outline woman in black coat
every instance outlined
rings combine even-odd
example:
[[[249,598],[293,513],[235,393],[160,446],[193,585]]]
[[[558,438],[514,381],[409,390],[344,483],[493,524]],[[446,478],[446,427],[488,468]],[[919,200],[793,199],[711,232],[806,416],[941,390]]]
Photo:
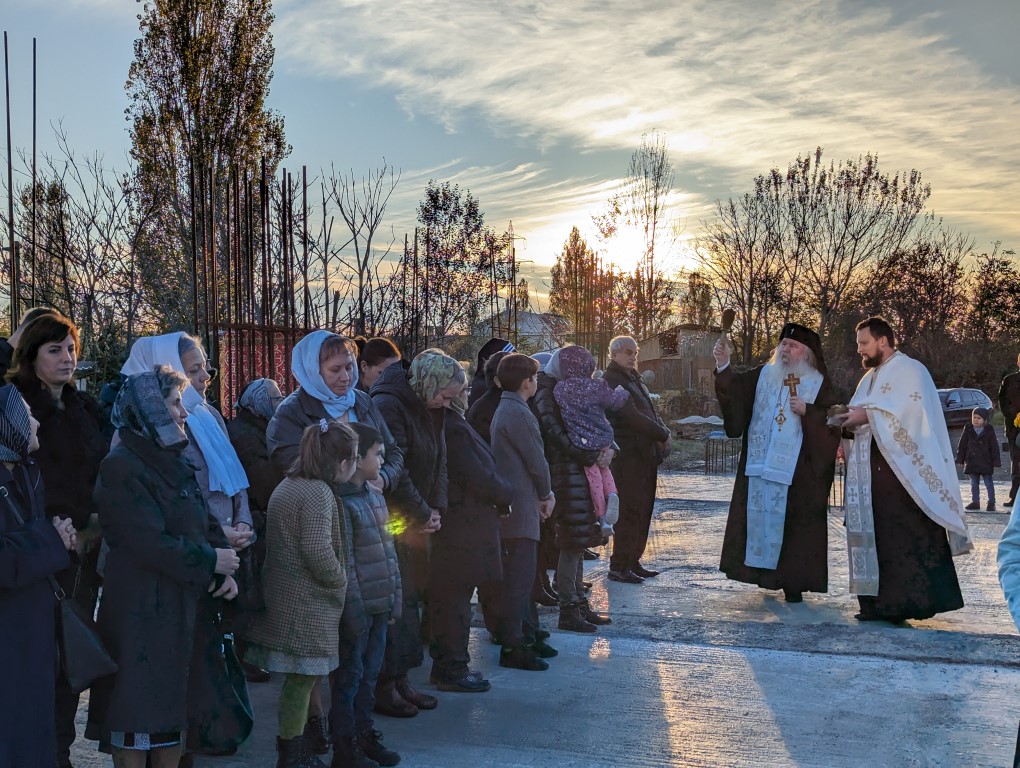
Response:
[[[62,588],[90,616],[94,613],[101,581],[97,569],[100,547],[98,518],[92,496],[100,465],[108,450],[109,442],[103,430],[103,419],[99,405],[90,395],[75,388],[73,381],[80,346],[77,327],[67,318],[53,310],[38,316],[24,326],[18,340],[8,377],[21,393],[39,424],[39,448],[34,455],[45,487],[46,516],[71,520],[79,532],[80,560],[57,576]],[[80,695],[71,689],[63,675],[58,673],[56,695],[57,766],[70,766],[70,748],[76,737],[75,720]]]
[[[448,506],[445,428],[446,406],[459,395],[467,379],[458,362],[438,350],[426,350],[414,358],[408,373],[398,364],[387,367],[372,388],[372,396],[403,454],[405,471],[401,481],[387,500],[391,513],[403,530],[396,538],[404,604],[401,617],[388,631],[386,658],[378,680],[376,710],[385,714],[411,717],[420,709],[434,709],[438,700],[414,689],[408,681],[407,671],[423,663],[421,613],[428,573],[428,536],[441,527],[441,516]]]
[[[472,612],[470,602],[473,589],[502,579],[500,527],[500,515],[508,513],[514,490],[512,485],[499,475],[490,447],[463,418],[464,402],[459,400],[452,403],[446,415],[446,435],[448,478],[448,505],[441,529],[432,538],[428,587],[430,619],[430,654],[434,662],[430,677],[441,691],[480,692],[491,688],[487,680],[470,674],[468,645]]]
[[[207,511],[195,475],[195,468],[181,455],[188,441],[182,428],[187,415],[180,396],[188,380],[165,365],[152,372],[130,375],[119,393],[112,417],[121,439],[103,462],[95,494],[105,538],[110,546],[105,567],[104,592],[98,619],[99,630],[119,668],[118,673],[94,684],[90,703],[88,736],[112,745],[116,764],[131,768],[143,768],[148,751],[153,768],[177,766],[181,751],[181,736],[188,723],[187,696],[199,600],[211,589],[214,597],[234,598],[238,587],[231,576],[239,561],[218,521]]]
[[[39,447],[36,432],[38,425],[17,390],[12,386],[0,387],[0,497],[0,551],[0,658],[6,660],[0,694],[0,765],[22,768],[53,768],[56,760],[54,721],[54,695],[57,658],[54,591],[48,579],[69,565],[68,550],[74,548],[74,529],[70,520],[54,521],[45,514],[40,472],[28,454]]]

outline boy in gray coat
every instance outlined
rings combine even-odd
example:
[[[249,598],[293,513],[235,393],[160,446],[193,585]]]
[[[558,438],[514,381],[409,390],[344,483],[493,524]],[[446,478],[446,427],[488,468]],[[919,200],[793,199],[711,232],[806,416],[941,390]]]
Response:
[[[555,501],[538,422],[526,403],[537,391],[538,362],[528,356],[513,352],[499,361],[496,377],[503,392],[490,426],[492,450],[501,474],[515,489],[510,515],[501,522],[503,554],[503,590],[499,624],[502,647],[499,664],[504,667],[540,671],[548,669],[548,663],[531,649],[539,622],[530,594],[537,565],[537,547],[540,536],[540,522],[552,514]]]

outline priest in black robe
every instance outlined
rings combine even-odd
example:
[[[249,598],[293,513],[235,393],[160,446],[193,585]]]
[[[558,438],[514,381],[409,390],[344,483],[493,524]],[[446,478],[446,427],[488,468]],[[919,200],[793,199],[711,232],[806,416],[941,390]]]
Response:
[[[827,592],[827,511],[839,440],[839,431],[826,425],[828,407],[837,402],[827,373],[819,335],[805,326],[788,322],[781,331],[779,344],[769,363],[741,373],[731,369],[729,343],[721,339],[712,351],[716,360],[715,386],[728,437],[742,437],[742,452],[725,531],[720,568],[729,578],[768,589],[783,589],[787,602],[801,602],[803,591]]]

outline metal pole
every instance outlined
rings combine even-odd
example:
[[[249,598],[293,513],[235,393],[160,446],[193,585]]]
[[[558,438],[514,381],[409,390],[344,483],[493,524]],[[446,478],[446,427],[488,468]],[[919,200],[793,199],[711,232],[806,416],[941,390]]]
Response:
[[[11,121],[8,44],[8,33],[4,31],[4,50],[6,105],[7,167],[7,178],[9,202],[8,209],[8,239],[10,250],[10,298],[11,332],[13,332],[17,324],[19,313],[19,273],[17,252],[14,245],[15,239],[13,169],[12,156],[13,158]]]
[[[36,292],[36,277],[37,259],[36,255],[37,221],[37,104],[37,60],[36,51],[37,45],[36,38],[33,39],[32,80],[32,150],[31,235],[31,306],[36,306],[37,299]]]

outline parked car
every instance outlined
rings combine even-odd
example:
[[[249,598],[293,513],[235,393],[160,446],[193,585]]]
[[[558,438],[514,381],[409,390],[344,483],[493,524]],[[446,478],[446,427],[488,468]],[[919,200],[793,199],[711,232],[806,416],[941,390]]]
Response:
[[[980,407],[988,409],[990,414],[994,411],[994,405],[988,396],[979,389],[965,388],[938,389],[944,417],[949,428],[962,427],[971,422],[972,411],[976,408]]]

